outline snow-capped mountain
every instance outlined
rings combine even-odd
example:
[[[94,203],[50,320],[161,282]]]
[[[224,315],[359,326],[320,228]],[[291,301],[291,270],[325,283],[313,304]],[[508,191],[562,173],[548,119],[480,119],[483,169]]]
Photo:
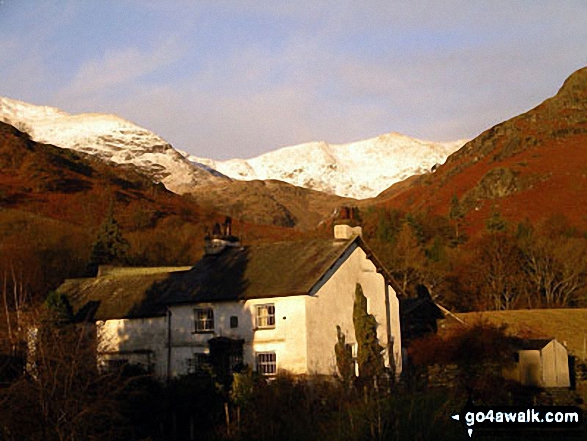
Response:
[[[187,157],[196,164],[203,164],[229,177],[240,180],[269,179],[277,179],[299,186],[342,196],[363,199],[375,196],[395,183],[405,179],[410,176],[427,172],[436,164],[442,164],[450,154],[459,149],[466,141],[462,140],[444,143],[424,141],[412,138],[396,133],[389,133],[374,138],[341,145],[332,145],[325,142],[312,142],[279,149],[251,159],[234,159],[226,161],[217,161],[188,155]]]
[[[163,139],[149,131],[114,115],[102,114],[86,114],[72,115],[52,107],[38,106],[7,98],[0,97],[0,120],[11,125],[28,134],[33,140],[94,155],[104,160],[119,164],[133,164],[157,182],[162,182],[168,189],[177,193],[189,192],[196,185],[228,180],[228,178],[206,167],[195,164],[188,160]]]
[[[192,192],[197,185],[225,182],[231,179],[243,180],[280,180],[295,185],[336,195],[361,199],[373,197],[393,184],[413,175],[429,171],[435,164],[443,163],[448,156],[464,144],[465,140],[443,143],[423,141],[395,133],[385,134],[375,138],[339,145],[329,144],[325,142],[311,142],[294,146],[281,148],[251,159],[235,159],[223,161],[197,157],[176,149],[156,134],[114,115],[104,114],[86,114],[72,115],[53,107],[39,106],[7,98],[0,97],[0,121],[6,122],[27,133],[36,141],[95,155],[101,159],[120,164],[133,164],[154,180],[163,183],[168,189],[177,193]]]

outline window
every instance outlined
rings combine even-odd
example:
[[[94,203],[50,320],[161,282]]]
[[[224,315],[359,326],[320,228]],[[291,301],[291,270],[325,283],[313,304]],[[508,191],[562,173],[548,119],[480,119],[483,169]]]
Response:
[[[214,314],[212,308],[200,308],[198,309],[194,309],[195,321],[195,332],[200,333],[213,332],[214,328]]]
[[[194,353],[193,358],[187,359],[188,369],[188,374],[196,374],[206,372],[210,369],[209,355],[205,353]]]
[[[238,316],[231,316],[230,319],[230,328],[237,328],[238,326]]]
[[[276,356],[275,352],[263,352],[261,353],[257,353],[257,372],[263,375],[274,375],[277,373]]]
[[[256,320],[257,328],[262,329],[275,328],[275,306],[272,304],[267,304],[265,305],[258,305],[257,307]]]

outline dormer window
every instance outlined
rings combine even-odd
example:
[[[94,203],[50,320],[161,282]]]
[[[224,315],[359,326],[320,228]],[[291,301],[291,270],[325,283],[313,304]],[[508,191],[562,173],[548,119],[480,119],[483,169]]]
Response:
[[[195,329],[195,333],[209,333],[214,331],[214,313],[212,308],[194,308]]]
[[[257,329],[270,329],[275,328],[275,308],[274,304],[266,304],[264,305],[257,305],[256,310],[256,325]]]

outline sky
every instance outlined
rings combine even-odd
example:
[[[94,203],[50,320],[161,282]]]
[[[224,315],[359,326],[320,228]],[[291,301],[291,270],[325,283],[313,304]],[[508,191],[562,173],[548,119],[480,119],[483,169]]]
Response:
[[[177,148],[201,157],[217,159],[248,158],[285,146],[314,141],[343,144],[393,131],[425,140],[442,141],[471,138],[498,123],[526,111],[555,94],[569,74],[587,65],[587,3],[583,0],[440,0],[373,1],[189,0],[0,0],[0,96],[56,107],[71,113],[95,112],[116,114],[160,135]]]

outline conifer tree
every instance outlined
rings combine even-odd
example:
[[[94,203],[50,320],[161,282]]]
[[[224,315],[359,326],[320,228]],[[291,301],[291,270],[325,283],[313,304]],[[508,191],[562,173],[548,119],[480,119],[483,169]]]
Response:
[[[505,232],[507,228],[507,224],[505,220],[502,216],[500,211],[493,206],[490,214],[486,221],[486,229],[491,233],[498,233]]]
[[[461,242],[461,233],[460,228],[463,224],[465,215],[465,211],[460,202],[457,195],[453,194],[450,205],[449,214],[449,219],[454,223],[455,229],[455,240],[457,247]]]
[[[107,217],[100,227],[97,237],[92,249],[89,265],[89,271],[95,274],[99,265],[110,264],[120,264],[125,262],[129,246],[129,242],[123,237],[118,223],[114,217],[112,204],[111,203]]]
[[[354,377],[354,365],[351,351],[349,345],[346,344],[346,337],[339,325],[336,326],[337,332],[337,342],[335,346],[335,353],[338,370],[342,379],[344,385],[347,387],[351,385]]]
[[[364,379],[371,380],[381,375],[384,367],[383,358],[381,354],[384,348],[380,345],[377,336],[377,323],[374,316],[367,313],[367,299],[364,294],[361,285],[357,283],[356,285],[354,306],[353,311],[353,323],[355,330],[355,335],[358,346],[357,356],[359,368],[359,376]]]
[[[45,302],[47,309],[52,313],[57,324],[65,324],[70,322],[73,318],[73,309],[69,301],[69,300],[65,294],[60,294],[55,291],[50,291]]]

